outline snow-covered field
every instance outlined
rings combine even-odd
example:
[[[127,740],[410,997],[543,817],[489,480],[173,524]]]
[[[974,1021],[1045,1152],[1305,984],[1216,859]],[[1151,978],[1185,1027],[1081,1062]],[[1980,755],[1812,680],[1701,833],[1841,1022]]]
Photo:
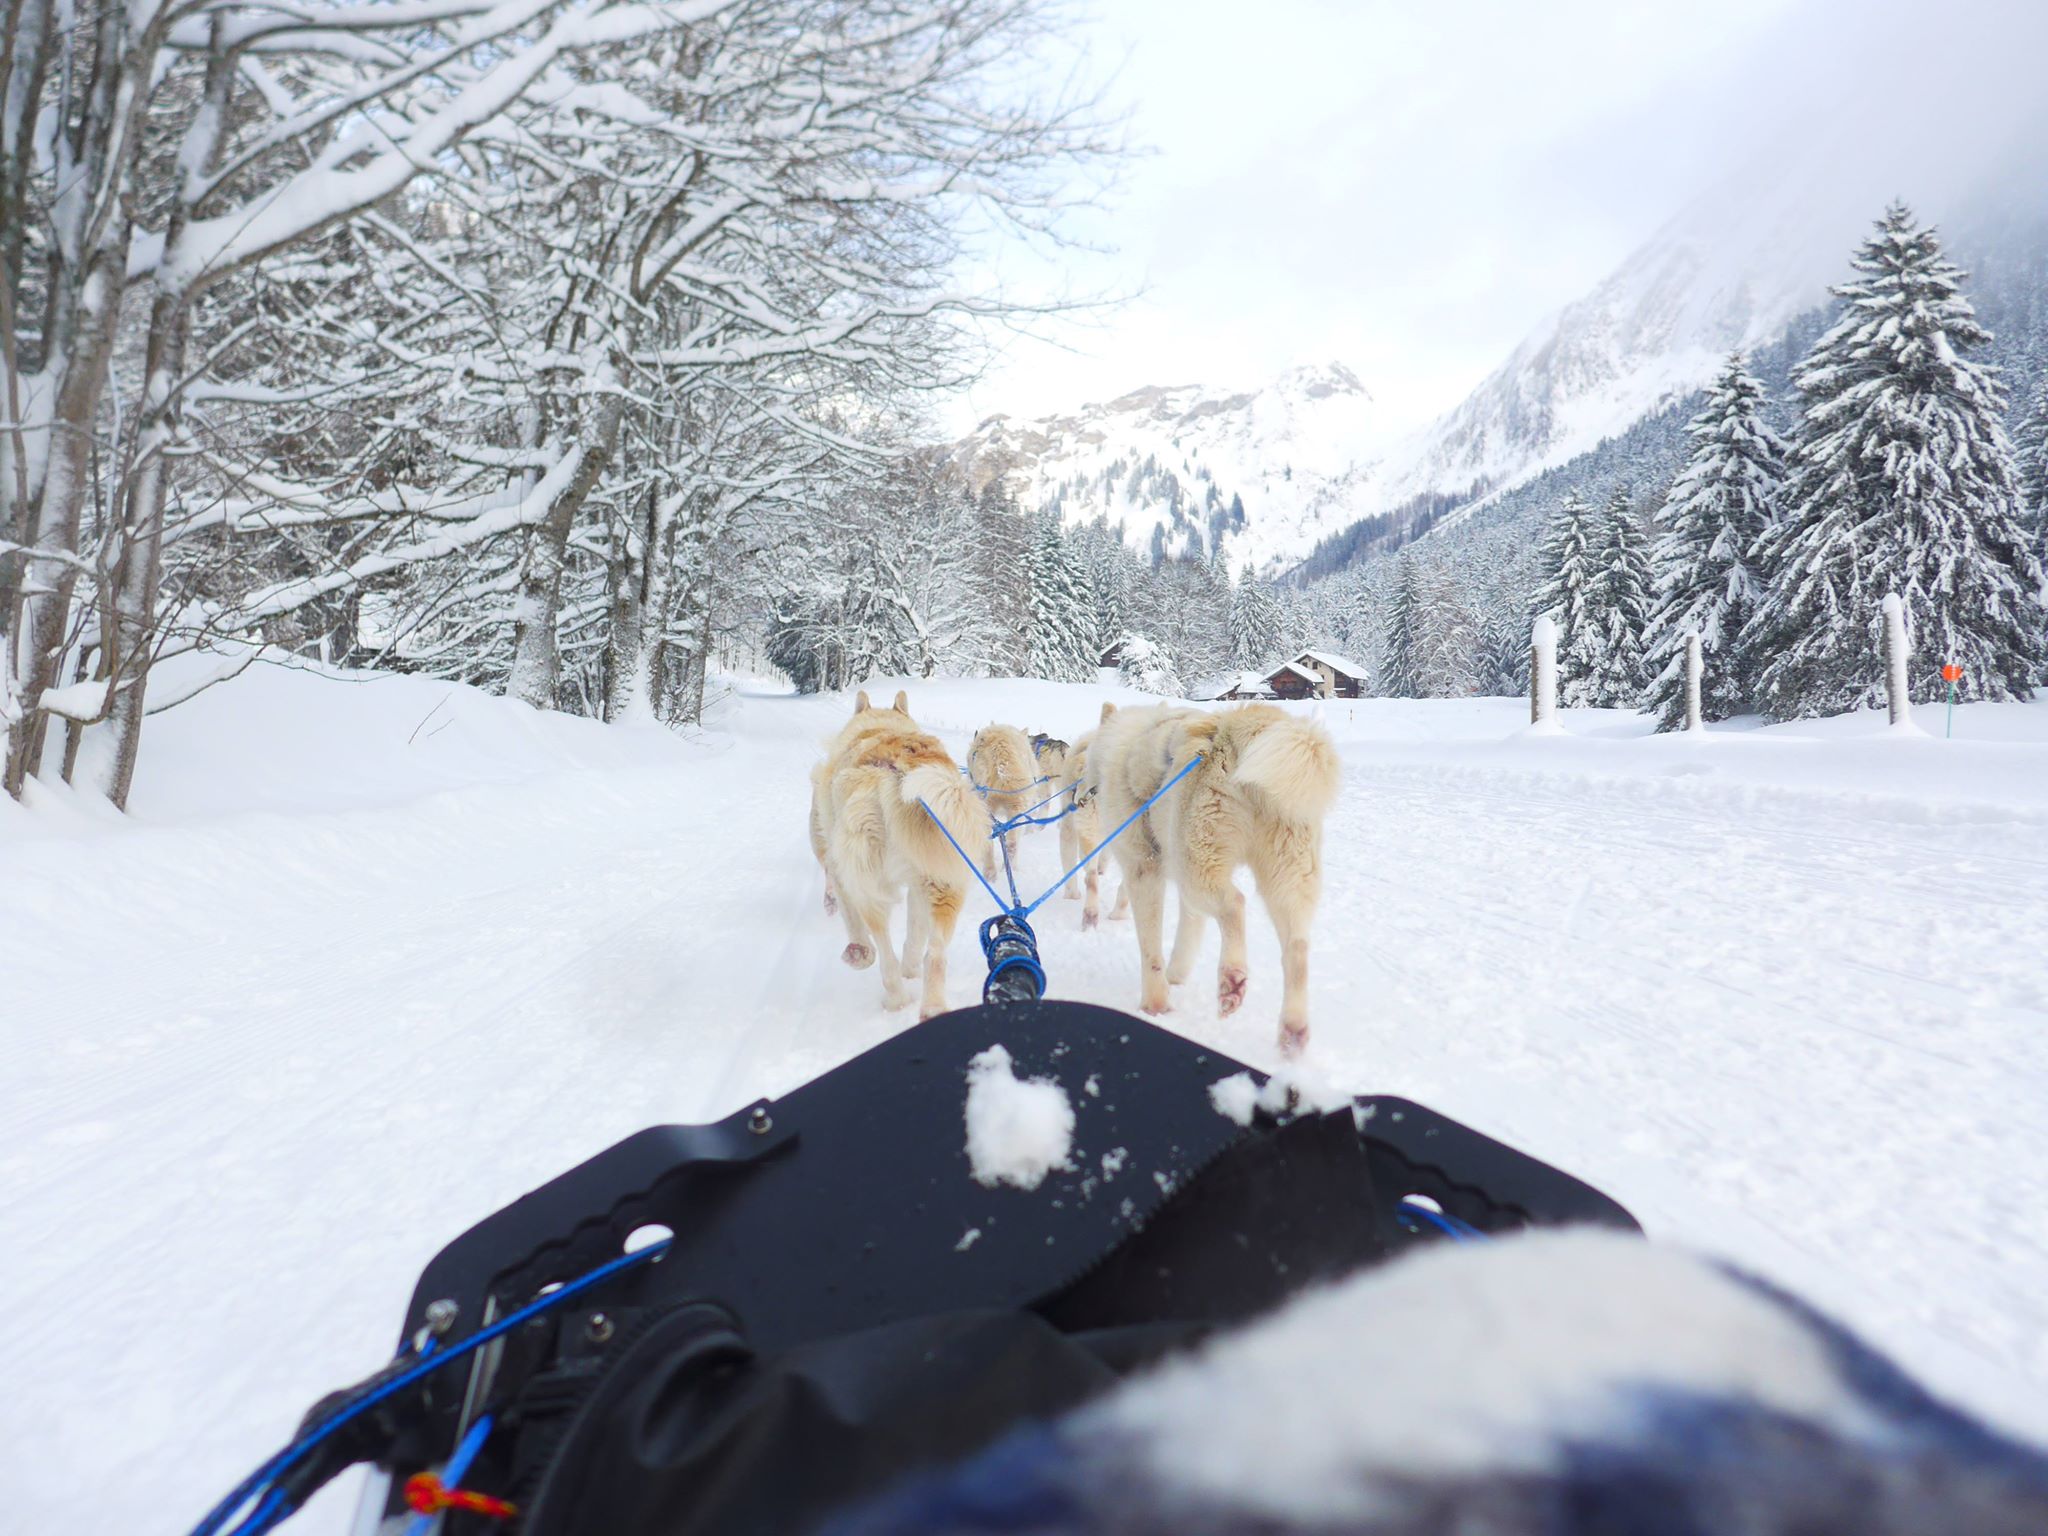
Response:
[[[153,722],[130,820],[48,788],[0,815],[0,1308],[14,1322],[0,1404],[0,1478],[12,1530],[179,1531],[286,1434],[315,1396],[378,1365],[420,1266],[450,1235],[527,1188],[645,1123],[710,1119],[799,1083],[906,1022],[881,1011],[875,975],[845,970],[804,838],[805,766],[847,702],[743,693],[699,736],[596,726],[416,678],[337,678],[262,666]],[[2048,1437],[2048,703],[1959,709],[1956,740],[1896,738],[1870,717],[1671,740],[1622,715],[1573,713],[1565,738],[1524,738],[1519,701],[1331,705],[1348,779],[1328,834],[1329,883],[1315,938],[1313,1069],[1348,1088],[1409,1094],[1602,1185],[1660,1236],[1743,1259],[1843,1316],[1941,1390],[2040,1440]],[[1045,683],[909,682],[913,710],[956,748],[990,718],[1073,735],[1115,690]],[[1040,925],[1055,993],[1130,1007],[1137,995],[1129,927],[1082,933],[1076,904],[1054,903]],[[1263,918],[1253,921],[1251,1002],[1222,1022],[1198,974],[1169,1023],[1256,1065],[1272,1067],[1278,960]],[[338,1531],[354,1498],[351,1479],[301,1517],[305,1530]],[[979,960],[965,924],[953,952],[955,1001],[973,997]],[[1057,873],[1054,838],[1026,841],[1030,877]]]

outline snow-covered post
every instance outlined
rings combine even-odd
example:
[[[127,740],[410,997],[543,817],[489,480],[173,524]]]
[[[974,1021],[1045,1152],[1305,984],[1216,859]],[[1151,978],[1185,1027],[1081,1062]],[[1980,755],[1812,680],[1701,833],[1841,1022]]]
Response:
[[[1890,723],[1895,727],[1910,723],[1910,701],[1908,663],[1908,637],[1902,600],[1895,592],[1885,596],[1882,602],[1883,618],[1883,648]]]
[[[1689,733],[1703,730],[1702,707],[1702,678],[1703,662],[1701,638],[1697,630],[1690,630],[1684,635],[1685,662],[1684,727]]]
[[[1541,725],[1555,721],[1557,705],[1556,624],[1550,616],[1544,614],[1535,620],[1532,630],[1531,653],[1531,725]]]

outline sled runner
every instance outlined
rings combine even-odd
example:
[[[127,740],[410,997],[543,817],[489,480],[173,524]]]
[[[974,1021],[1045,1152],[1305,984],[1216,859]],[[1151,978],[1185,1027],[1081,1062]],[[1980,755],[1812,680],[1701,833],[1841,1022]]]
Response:
[[[654,1127],[627,1139],[472,1227],[427,1265],[406,1313],[399,1356],[382,1373],[316,1407],[296,1440],[197,1529],[204,1534],[269,1530],[326,1479],[358,1460],[377,1465],[356,1530],[395,1534],[434,1510],[452,1531],[673,1536],[801,1531],[902,1476],[969,1456],[1024,1420],[1049,1417],[1102,1392],[1129,1371],[1274,1306],[1308,1285],[1426,1244],[1535,1225],[1590,1223],[1636,1231],[1630,1214],[1594,1189],[1415,1103],[1371,1096],[1330,1113],[1226,1116],[1257,1084],[1211,1096],[1242,1064],[1136,1019],[1084,1003],[1050,1002],[964,1009],[913,1028],[801,1088],[712,1125]],[[978,1181],[963,1134],[969,1062],[1000,1044],[1022,1077],[1055,1081],[1073,1111],[1069,1154],[1033,1189]]]

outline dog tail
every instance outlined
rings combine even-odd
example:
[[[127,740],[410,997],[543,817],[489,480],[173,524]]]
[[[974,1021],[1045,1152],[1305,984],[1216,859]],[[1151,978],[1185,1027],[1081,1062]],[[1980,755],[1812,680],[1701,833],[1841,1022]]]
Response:
[[[1265,725],[1245,747],[1230,777],[1234,784],[1251,791],[1280,819],[1298,823],[1319,823],[1335,800],[1340,784],[1341,762],[1333,740],[1322,727],[1309,720],[1289,716]]]
[[[917,863],[927,876],[950,887],[966,881],[969,870],[962,860],[962,853],[970,860],[978,857],[990,835],[991,823],[987,809],[965,779],[951,765],[927,764],[911,769],[899,780],[899,794],[908,811],[908,839]],[[941,825],[962,851],[956,853],[941,830]]]

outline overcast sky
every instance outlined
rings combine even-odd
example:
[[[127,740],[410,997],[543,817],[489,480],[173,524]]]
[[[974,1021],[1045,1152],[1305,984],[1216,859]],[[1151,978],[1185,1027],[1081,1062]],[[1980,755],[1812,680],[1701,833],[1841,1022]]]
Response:
[[[956,426],[999,410],[1033,415],[1106,398],[1145,383],[1256,384],[1293,363],[1338,360],[1354,368],[1393,426],[1415,425],[1457,402],[1546,314],[1586,291],[1702,189],[1820,107],[1865,89],[1874,65],[1907,80],[1929,69],[1926,19],[1943,15],[1979,49],[1999,22],[2020,21],[2037,42],[2048,0],[1972,0],[1960,6],[1895,0],[1360,0],[1098,0],[1086,44],[1098,66],[1119,65],[1112,91],[1150,155],[1130,164],[1113,212],[1075,225],[1114,254],[1062,258],[1058,273],[1077,288],[1143,294],[1085,327],[1060,327],[1061,348],[1011,339],[993,373],[957,405]],[[1005,278],[1043,284],[1047,269],[1012,255]]]

